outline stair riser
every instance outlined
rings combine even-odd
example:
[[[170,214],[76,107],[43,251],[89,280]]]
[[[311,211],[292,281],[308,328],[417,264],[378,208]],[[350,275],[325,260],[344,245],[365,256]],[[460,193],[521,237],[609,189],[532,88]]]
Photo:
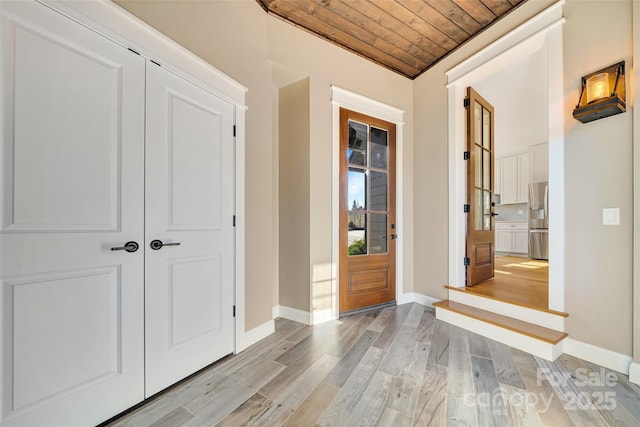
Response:
[[[466,316],[462,314],[438,307],[436,307],[436,318],[440,320],[454,325],[510,346],[532,354],[541,358],[552,361],[562,354],[562,341],[554,345],[550,343],[543,341],[473,318]]]
[[[503,302],[465,292],[449,289],[449,300],[481,309],[509,317],[515,318],[530,323],[542,326],[547,328],[564,332],[565,330],[565,317],[516,305]]]

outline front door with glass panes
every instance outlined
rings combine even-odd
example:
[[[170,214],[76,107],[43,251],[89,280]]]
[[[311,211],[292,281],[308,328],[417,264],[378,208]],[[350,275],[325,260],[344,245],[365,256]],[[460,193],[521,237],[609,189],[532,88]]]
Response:
[[[467,90],[467,101],[465,105],[467,112],[467,173],[467,194],[466,209],[467,213],[466,252],[466,286],[472,286],[490,278],[494,277],[495,258],[493,196],[494,178],[494,109],[489,103],[470,87]]]
[[[340,259],[340,279],[339,312],[343,312],[394,301],[395,297],[395,256],[397,232],[395,213],[395,147],[396,129],[395,124],[341,108],[340,113]]]

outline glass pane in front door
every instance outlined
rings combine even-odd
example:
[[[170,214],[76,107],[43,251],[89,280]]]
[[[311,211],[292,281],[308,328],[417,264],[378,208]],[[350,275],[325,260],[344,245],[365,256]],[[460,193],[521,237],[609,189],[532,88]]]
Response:
[[[368,129],[367,125],[355,122],[349,122],[349,146],[347,154],[349,164],[353,165],[366,166],[367,154]]]
[[[349,142],[346,155],[348,160],[348,204],[349,208],[348,217],[348,252],[350,256],[387,253],[388,207],[388,191],[389,187],[388,164],[388,131],[350,120],[348,124],[349,128]]]
[[[367,200],[366,196],[367,180],[366,169],[353,167],[349,167],[348,174],[348,233],[349,255],[364,255],[368,253],[367,248],[367,217],[366,212]]]

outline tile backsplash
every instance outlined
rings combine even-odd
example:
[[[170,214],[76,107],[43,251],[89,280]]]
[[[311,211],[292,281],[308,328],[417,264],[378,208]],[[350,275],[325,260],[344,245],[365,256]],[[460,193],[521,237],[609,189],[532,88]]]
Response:
[[[519,204],[511,204],[495,205],[495,213],[497,213],[496,221],[521,221],[526,222],[528,219],[528,203],[523,203]]]

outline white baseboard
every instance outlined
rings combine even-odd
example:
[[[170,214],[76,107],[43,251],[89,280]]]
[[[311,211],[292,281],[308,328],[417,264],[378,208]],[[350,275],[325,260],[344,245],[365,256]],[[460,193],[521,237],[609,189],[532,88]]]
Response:
[[[312,315],[312,324],[314,325],[326,322],[331,320],[335,320],[336,318],[334,317],[333,310],[330,308],[326,309],[314,311],[311,315]]]
[[[239,336],[236,345],[236,353],[240,352],[264,338],[275,332],[275,324],[274,320],[270,320],[250,330]]]
[[[277,316],[274,317],[280,317],[308,325],[312,325],[312,316],[310,312],[297,309],[280,305],[273,309],[274,315],[277,310]]]
[[[433,303],[435,303],[441,301],[441,299],[437,299],[429,296],[417,293],[414,293],[414,302],[427,307],[433,307]]]
[[[581,342],[570,338],[566,338],[563,343],[563,352],[565,353],[619,372],[625,374],[630,375],[630,365],[633,359],[629,356],[625,355],[587,343]],[[637,379],[640,380],[640,372],[639,370]],[[636,364],[636,369],[640,369],[640,365]]]
[[[420,304],[424,306],[431,307],[433,303],[440,301],[440,299],[436,299],[419,293],[409,292],[411,293],[406,293],[398,296],[397,300],[397,304],[401,305],[409,303],[416,303]]]
[[[629,370],[629,380],[634,383],[640,385],[640,363],[635,361],[630,363]]]

